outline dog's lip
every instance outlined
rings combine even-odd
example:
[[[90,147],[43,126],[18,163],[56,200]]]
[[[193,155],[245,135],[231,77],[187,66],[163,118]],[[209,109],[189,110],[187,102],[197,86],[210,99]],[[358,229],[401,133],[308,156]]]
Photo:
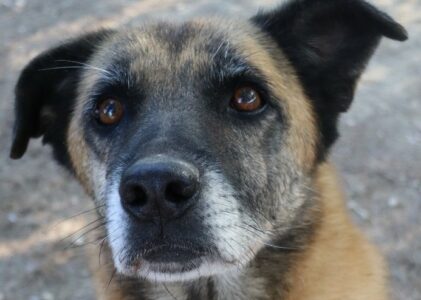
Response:
[[[140,267],[146,263],[153,265],[177,264],[181,265],[190,263],[204,257],[211,257],[212,255],[211,247],[202,246],[200,242],[178,240],[178,241],[159,239],[142,243],[142,246],[136,249],[132,249],[131,253],[126,257],[127,259],[128,265],[136,266]]]
[[[147,261],[151,263],[185,263],[209,254],[210,253],[203,248],[204,247],[181,244],[171,244],[165,243],[152,246],[142,253],[142,258]]]
[[[146,247],[132,256],[133,257],[126,262],[126,267],[134,274],[142,270],[148,270],[148,272],[153,272],[170,274],[175,273],[183,273],[191,271],[198,268],[204,261],[218,261],[232,266],[234,262],[222,258],[218,251],[212,251],[210,247],[204,247],[188,243],[167,243],[149,244],[149,247]]]
[[[230,261],[224,260],[217,256],[209,255],[205,256],[202,256],[195,258],[182,262],[153,262],[139,258],[135,261],[128,265],[126,265],[126,269],[121,273],[131,276],[139,276],[139,274],[165,274],[169,275],[178,274],[183,274],[191,272],[200,268],[204,262],[210,264],[215,263],[219,265],[223,265],[232,267],[238,265]]]
[[[169,274],[176,273],[183,273],[191,271],[198,268],[201,264],[202,263],[204,258],[202,257],[196,257],[198,258],[193,258],[187,261],[187,260],[183,262],[157,262],[145,261],[144,264],[148,267],[149,271],[159,273],[165,273]],[[140,269],[139,267],[138,270]]]

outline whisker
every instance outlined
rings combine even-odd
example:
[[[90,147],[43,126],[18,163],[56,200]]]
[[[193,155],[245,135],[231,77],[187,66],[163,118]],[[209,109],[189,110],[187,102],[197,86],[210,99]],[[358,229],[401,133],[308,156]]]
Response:
[[[113,74],[109,71],[105,70],[105,69],[94,66],[83,62],[70,60],[61,59],[59,60],[55,60],[58,62],[64,62],[78,64],[85,67],[102,72],[107,75],[112,76]]]
[[[117,271],[115,267],[114,269],[107,285],[107,289],[106,287],[107,291],[108,289],[109,288],[111,283],[115,276]]]
[[[108,237],[108,235],[106,235],[102,240],[100,244],[100,247],[98,257],[98,264],[101,265],[101,257],[105,243]]]
[[[59,240],[59,242],[63,242],[63,241],[76,235],[81,231],[94,224],[97,222],[102,221],[106,218],[104,217],[100,217],[94,220],[95,221],[90,222],[81,228],[65,237]]]
[[[257,231],[255,232],[251,231],[251,230],[246,227],[245,227],[238,225],[237,226],[246,230],[251,234],[252,234],[252,237],[257,237],[258,239],[254,240],[262,244],[273,248],[287,250],[301,250],[301,248],[297,247],[291,247],[274,245],[263,241],[263,240],[267,238],[267,236],[261,236],[258,234],[262,233],[264,234],[265,232],[256,228],[249,224],[243,224],[250,227],[255,230]],[[273,233],[271,232],[270,232],[268,233]]]
[[[304,184],[302,184],[302,187],[307,190],[313,193],[317,196],[320,196],[320,192],[309,186]]]
[[[265,215],[264,212],[263,212],[255,207],[253,211],[257,213],[271,225],[273,226],[275,225],[271,222],[273,221],[269,219],[268,216]],[[217,203],[218,206],[222,206],[229,209],[232,209],[233,208],[227,205],[228,204],[221,203]],[[232,210],[228,211],[222,211],[220,212],[225,212],[233,214]]]
[[[78,241],[79,240],[89,233],[92,232],[97,229],[102,227],[106,225],[106,222],[102,223],[100,223],[100,224],[94,227],[89,229],[80,235],[76,238],[75,238],[73,242],[71,242],[69,246],[68,246],[63,249],[67,249],[72,248],[85,246],[91,244],[92,244],[96,241],[93,241],[78,245],[76,244]]]
[[[72,219],[80,216],[86,214],[90,213],[95,212],[99,209],[105,206],[105,204],[101,204],[103,205],[96,206],[93,208],[79,212],[69,217],[63,218],[65,219],[60,220],[55,224],[51,226],[51,230],[52,229],[56,227],[62,223],[63,223]]]
[[[162,283],[164,288],[166,291],[170,296],[171,297],[175,300],[178,300],[170,291],[166,285],[165,283]]]
[[[81,234],[80,234],[78,238],[75,239],[75,241],[83,237],[96,229],[101,228],[99,227],[104,226],[105,229],[106,227],[106,225],[111,221],[104,217],[96,220],[90,223],[93,223],[98,221],[102,221],[100,224],[92,228],[90,228]],[[110,234],[114,233],[118,228],[115,228],[113,232],[106,234],[102,237],[98,237],[94,239],[91,243],[98,242],[103,239],[107,237]],[[114,213],[110,215],[110,216],[114,215]],[[85,228],[87,227],[86,225]],[[80,231],[79,229],[78,231]]]
[[[61,66],[59,67],[54,67],[38,69],[38,71],[44,71],[57,70],[74,69],[83,69],[85,70],[92,69],[87,67],[81,66]]]
[[[225,41],[222,41],[218,48],[217,49],[214,53],[211,58],[211,61],[213,61],[219,52],[222,47],[225,43]]]
[[[261,243],[263,244],[270,247],[278,249],[289,250],[301,250],[301,248],[293,247],[288,247],[275,245],[263,242]]]
[[[100,243],[100,248],[98,258],[98,263],[101,264],[101,257],[103,250],[103,249],[108,238],[109,238],[120,228],[116,228],[111,232],[109,232],[103,237],[101,242]],[[116,240],[120,238],[120,236],[119,236],[115,238],[110,242],[115,242]]]

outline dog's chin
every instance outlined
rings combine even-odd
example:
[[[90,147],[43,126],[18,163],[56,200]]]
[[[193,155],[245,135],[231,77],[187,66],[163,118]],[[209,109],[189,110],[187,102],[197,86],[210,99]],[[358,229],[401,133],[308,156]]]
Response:
[[[149,251],[140,257],[133,259],[129,262],[119,261],[116,265],[117,271],[123,275],[136,278],[157,282],[191,281],[202,277],[206,277],[223,273],[236,268],[235,264],[209,254],[200,253],[186,249],[177,249],[177,251],[166,251],[153,249],[153,251]]]

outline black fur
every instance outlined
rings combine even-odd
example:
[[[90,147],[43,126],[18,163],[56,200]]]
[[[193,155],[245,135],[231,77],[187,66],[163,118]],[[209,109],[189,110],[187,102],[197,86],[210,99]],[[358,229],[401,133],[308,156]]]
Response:
[[[403,27],[368,3],[360,0],[294,0],[287,3],[276,10],[266,13],[260,13],[251,20],[271,36],[283,50],[295,68],[308,96],[312,99],[318,118],[318,123],[322,137],[319,154],[320,159],[324,158],[328,149],[338,137],[337,126],[338,115],[348,109],[353,98],[356,84],[368,61],[382,36],[401,41],[407,40],[407,33]]]
[[[55,158],[65,166],[70,167],[65,141],[66,133],[77,90],[77,86],[83,65],[94,52],[97,46],[112,32],[107,30],[103,30],[98,32],[87,34],[42,53],[30,62],[22,72],[17,84],[15,91],[16,96],[15,107],[16,122],[15,122],[13,142],[10,156],[15,159],[22,157],[27,148],[30,138],[43,136],[43,143],[53,144]]]

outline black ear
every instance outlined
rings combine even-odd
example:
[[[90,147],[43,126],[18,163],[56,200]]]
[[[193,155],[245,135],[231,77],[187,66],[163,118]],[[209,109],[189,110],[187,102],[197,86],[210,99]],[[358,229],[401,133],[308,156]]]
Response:
[[[340,112],[345,112],[349,107],[353,98],[356,84],[369,59],[377,46],[382,35],[395,40],[403,41],[407,39],[407,34],[404,28],[387,15],[366,2],[361,0],[291,0],[278,9],[268,13],[260,13],[252,18],[253,22],[272,37],[282,49],[296,70],[307,94],[314,102],[314,106],[318,115],[320,128],[323,138],[323,146],[326,150],[337,137],[336,121]]]
[[[15,103],[15,121],[13,141],[10,155],[14,160],[22,157],[27,148],[30,138],[43,136],[43,142],[53,144],[54,152],[59,161],[66,164],[66,157],[63,153],[67,153],[64,143],[65,134],[76,94],[77,85],[82,70],[86,65],[87,61],[104,39],[112,33],[109,29],[87,34],[62,44],[47,51],[34,58],[24,69],[21,74],[15,89],[16,98]]]

